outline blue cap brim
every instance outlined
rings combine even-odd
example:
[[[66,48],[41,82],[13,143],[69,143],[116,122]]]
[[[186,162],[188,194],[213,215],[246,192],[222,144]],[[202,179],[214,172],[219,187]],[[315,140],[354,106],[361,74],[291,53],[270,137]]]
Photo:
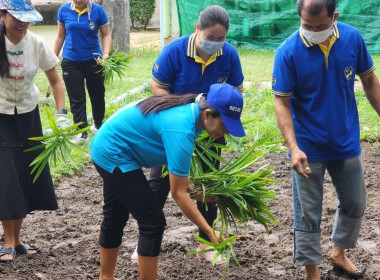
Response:
[[[25,22],[39,22],[43,20],[43,18],[41,14],[36,10],[35,9],[33,10],[27,11],[23,11],[7,10],[11,15],[20,21]]]
[[[238,119],[229,117],[222,114],[221,115],[222,119],[225,126],[229,133],[234,136],[239,137],[243,137],[246,135],[242,124],[240,118]]]

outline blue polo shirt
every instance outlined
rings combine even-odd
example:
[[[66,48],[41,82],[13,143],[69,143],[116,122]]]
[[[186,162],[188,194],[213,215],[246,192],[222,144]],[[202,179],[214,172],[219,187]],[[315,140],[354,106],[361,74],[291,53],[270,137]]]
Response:
[[[91,60],[91,59],[102,56],[102,52],[99,41],[98,33],[99,29],[110,24],[106,13],[103,7],[93,2],[90,15],[86,8],[84,11],[80,12],[71,9],[71,3],[68,3],[61,6],[58,12],[57,18],[58,24],[64,25],[66,34],[65,35],[65,41],[62,56],[65,59],[78,62]]]
[[[218,83],[228,83],[238,88],[242,88],[244,78],[238,53],[234,47],[225,41],[223,47],[210,57],[208,61],[204,62],[197,54],[195,43],[196,33],[190,35],[184,36],[174,40],[167,45],[162,51],[153,65],[152,72],[152,78],[160,84],[168,87],[169,93],[183,94],[188,93],[193,93],[195,94],[208,92],[211,84]]]
[[[96,164],[111,173],[117,166],[124,172],[140,169],[142,167],[152,167],[167,164],[170,172],[175,175],[182,177],[189,176],[192,155],[195,141],[201,131],[198,128],[200,117],[198,104],[194,103],[171,108],[144,116],[136,105],[137,101],[124,107],[118,111],[105,122],[93,138],[90,146],[92,159]]]
[[[374,64],[363,40],[358,30],[346,24],[338,22],[333,24],[333,37],[328,48],[313,44],[304,38],[300,30],[291,35],[278,49],[275,57],[272,81],[273,95],[291,97],[290,107],[294,124],[296,138],[299,146],[306,154],[309,161],[315,161],[336,160],[348,158],[358,155],[361,151],[360,142],[360,133],[358,113],[354,93],[354,85],[355,75],[364,76],[374,71]]]

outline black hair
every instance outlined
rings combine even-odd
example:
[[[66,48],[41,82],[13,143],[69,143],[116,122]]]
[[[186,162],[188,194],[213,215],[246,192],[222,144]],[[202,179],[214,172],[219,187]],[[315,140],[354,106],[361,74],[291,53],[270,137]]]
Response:
[[[336,5],[336,1],[334,0],[307,0],[310,4],[309,8],[307,12],[311,15],[313,16],[318,15],[325,7],[327,10],[328,17],[333,17],[335,10]],[[305,0],[297,0],[296,9],[297,7],[297,12],[301,17],[301,12],[303,8]]]
[[[200,30],[213,26],[216,24],[219,24],[226,28],[227,32],[228,31],[230,22],[229,21],[229,16],[226,10],[223,8],[219,6],[215,5],[212,5],[207,7],[202,11],[201,11],[199,15],[198,22],[197,21]]]
[[[0,19],[0,77],[5,77],[3,76],[9,75],[9,68],[10,70],[9,61],[7,55],[5,39],[5,25],[3,21],[3,20]],[[7,12],[5,10],[1,10],[0,13],[0,15],[5,15]]]
[[[206,95],[204,94],[198,99],[196,94],[180,94],[182,95],[174,94],[165,94],[161,95],[154,95],[147,98],[139,102],[137,105],[143,114],[144,115],[160,111],[174,107],[184,105],[195,102],[199,104],[199,109],[202,111],[209,109],[211,110],[211,116],[215,118],[216,117],[220,116],[220,113],[208,103],[206,99]]]

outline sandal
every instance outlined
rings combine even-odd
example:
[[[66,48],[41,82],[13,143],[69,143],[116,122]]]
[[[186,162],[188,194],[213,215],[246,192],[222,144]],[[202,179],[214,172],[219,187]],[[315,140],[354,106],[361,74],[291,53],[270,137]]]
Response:
[[[11,255],[12,257],[12,259],[1,259],[0,257],[0,261],[2,263],[6,263],[14,260],[16,256],[16,253],[15,248],[11,247],[7,248],[3,248],[0,252],[0,256],[1,257],[5,255]]]
[[[29,250],[36,251],[35,253],[32,253],[28,255],[32,255],[35,254],[39,252],[39,249],[35,247],[31,246],[27,244],[21,244],[15,247],[15,252],[20,255],[28,254],[28,253]]]

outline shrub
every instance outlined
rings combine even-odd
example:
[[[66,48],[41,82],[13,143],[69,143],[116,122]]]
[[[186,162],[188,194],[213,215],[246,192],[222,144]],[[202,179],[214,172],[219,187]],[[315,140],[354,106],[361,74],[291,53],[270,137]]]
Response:
[[[140,29],[141,28],[146,29],[146,28],[149,23],[150,19],[151,19],[155,9],[155,0],[130,0],[130,15],[132,28],[136,29]]]

